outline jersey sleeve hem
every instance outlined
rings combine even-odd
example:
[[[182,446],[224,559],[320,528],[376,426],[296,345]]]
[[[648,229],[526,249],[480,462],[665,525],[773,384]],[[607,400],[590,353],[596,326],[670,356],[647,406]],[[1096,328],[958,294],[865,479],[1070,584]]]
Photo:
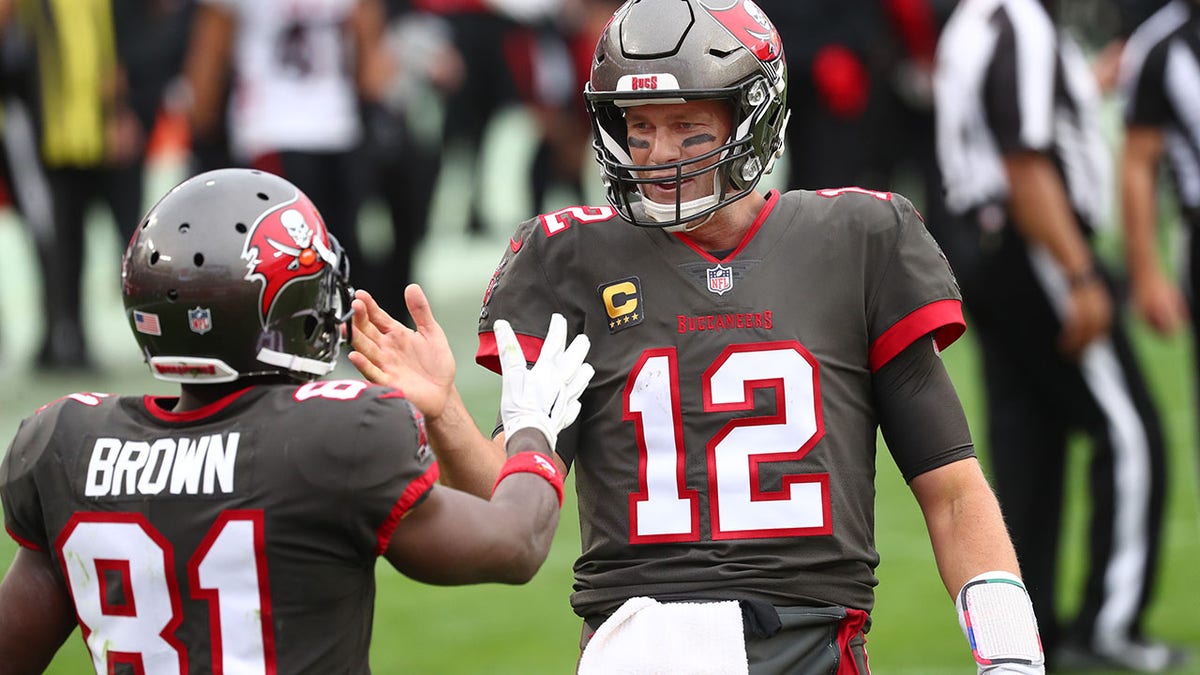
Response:
[[[476,355],[476,363],[496,373],[501,374],[497,343],[493,332],[489,331],[479,334],[479,345]],[[521,346],[527,362],[534,362],[540,354],[544,339],[518,333],[516,335],[518,342]]]
[[[45,549],[30,540],[17,535],[12,529],[7,526],[5,528],[7,533],[16,543],[25,548],[40,552],[45,552]]]
[[[903,478],[908,485],[917,477],[927,472],[949,464],[976,456],[975,448],[973,442],[956,447],[950,448],[930,458],[926,462],[911,468],[909,472],[903,472]]]
[[[907,347],[920,337],[932,333],[939,350],[943,350],[956,340],[965,332],[966,326],[962,313],[961,301],[955,299],[946,299],[929,303],[908,314],[889,328],[875,340],[870,349],[868,358],[869,366],[872,372],[876,372]]]
[[[435,461],[422,475],[411,482],[405,489],[392,508],[384,522],[377,530],[377,540],[375,551],[376,556],[383,555],[396,528],[408,511],[433,485],[439,477],[439,468]]]

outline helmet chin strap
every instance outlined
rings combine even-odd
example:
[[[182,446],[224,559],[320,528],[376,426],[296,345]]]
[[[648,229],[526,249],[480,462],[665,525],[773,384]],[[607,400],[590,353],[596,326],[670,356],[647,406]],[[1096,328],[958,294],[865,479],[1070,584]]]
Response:
[[[679,203],[677,212],[676,204],[665,204],[651,200],[643,195],[641,202],[646,215],[651,220],[658,222],[668,222],[687,218],[713,206],[718,203],[717,193],[719,188],[717,172],[713,174],[713,193],[703,197]],[[706,217],[697,221],[668,226],[661,228],[668,233],[683,232],[691,232],[709,222],[717,211],[713,211]]]
[[[308,358],[264,348],[261,348],[256,358],[261,362],[284,368],[288,370],[302,372],[322,376],[326,375],[334,369],[336,364],[332,362],[327,362]]]
[[[656,222],[667,222],[676,220],[677,211],[675,203],[668,205],[653,201],[643,197],[642,204],[647,217]],[[686,218],[714,205],[717,203],[717,197],[712,195],[680,203],[678,213],[679,218]],[[697,222],[690,222],[664,227],[664,231],[671,232],[687,232],[695,229],[708,222],[715,213]]]

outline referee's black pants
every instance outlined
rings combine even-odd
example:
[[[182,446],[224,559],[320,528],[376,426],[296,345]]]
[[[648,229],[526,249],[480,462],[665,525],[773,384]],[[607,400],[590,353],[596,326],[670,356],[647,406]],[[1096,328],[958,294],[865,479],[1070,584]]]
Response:
[[[987,396],[987,433],[994,483],[1039,620],[1043,643],[1048,653],[1061,641],[1114,644],[1141,637],[1143,616],[1158,569],[1165,498],[1165,446],[1159,418],[1135,359],[1119,313],[1115,317],[1110,335],[1092,343],[1077,362],[1059,352],[1060,313],[1069,292],[1063,271],[1046,252],[1030,250],[1010,221],[984,234],[973,218],[947,252],[959,275],[964,300],[981,345]],[[1083,598],[1074,621],[1061,621],[1055,613],[1068,438],[1078,431],[1090,441],[1087,502],[1091,505]]]

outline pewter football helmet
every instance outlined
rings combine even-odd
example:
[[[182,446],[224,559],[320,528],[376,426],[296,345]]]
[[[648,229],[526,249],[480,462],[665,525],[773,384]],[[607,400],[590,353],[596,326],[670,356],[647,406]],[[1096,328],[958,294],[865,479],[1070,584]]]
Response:
[[[348,265],[341,249],[310,200],[290,182],[269,173],[246,169],[223,169],[198,175],[173,188],[144,217],[122,258],[122,291],[127,317],[154,376],[174,382],[226,382],[249,376],[284,374],[306,381],[332,371],[342,339],[342,327],[349,315],[351,291],[348,281]]]
[[[750,193],[783,151],[786,122],[786,66],[780,36],[763,12],[751,0],[630,0],[616,12],[600,37],[584,94],[593,129],[593,143],[610,203],[627,219],[638,225],[679,229]],[[633,165],[629,152],[623,111],[630,106],[681,102],[700,99],[725,99],[733,109],[733,132],[725,144],[705,155],[657,167]],[[649,183],[675,183],[714,170],[702,163],[718,156],[716,194],[698,203],[681,203],[678,191],[675,204],[648,210],[639,187]],[[653,178],[639,177],[639,172],[672,167],[675,175]]]

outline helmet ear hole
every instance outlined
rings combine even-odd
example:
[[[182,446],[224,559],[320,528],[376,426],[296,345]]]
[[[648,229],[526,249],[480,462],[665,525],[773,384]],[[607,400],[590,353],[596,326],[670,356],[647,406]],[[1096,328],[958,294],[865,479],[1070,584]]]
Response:
[[[237,222],[235,225],[235,230],[240,234],[245,234],[247,231],[247,226],[241,222]]]
[[[194,253],[193,261],[195,266],[199,267],[203,266],[205,258],[203,253]]]
[[[177,301],[179,296],[177,289],[170,289],[165,293],[168,299],[173,302]]]

